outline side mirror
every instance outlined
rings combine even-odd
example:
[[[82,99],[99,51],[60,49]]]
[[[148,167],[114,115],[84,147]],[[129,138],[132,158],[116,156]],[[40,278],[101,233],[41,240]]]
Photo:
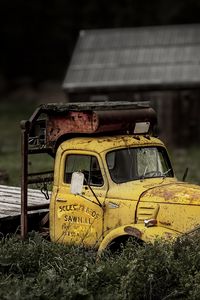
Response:
[[[72,175],[71,183],[70,188],[71,195],[72,194],[76,195],[80,195],[82,194],[82,190],[84,181],[84,174],[81,172],[74,172]]]

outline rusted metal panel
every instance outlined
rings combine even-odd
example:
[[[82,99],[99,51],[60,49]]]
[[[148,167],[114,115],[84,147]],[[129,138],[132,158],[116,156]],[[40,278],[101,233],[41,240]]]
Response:
[[[139,109],[135,110],[125,109],[123,111],[117,110],[111,111],[100,111],[95,113],[97,114],[99,121],[99,125],[98,132],[110,132],[115,131],[121,133],[126,133],[128,132],[133,134],[134,132],[136,122],[150,122],[150,131],[154,130],[153,129],[154,124],[155,125],[157,121],[155,111],[151,108],[143,108]]]
[[[109,110],[82,112],[70,111],[63,116],[55,115],[50,115],[47,121],[47,132],[46,136],[47,140],[47,145],[50,146],[52,142],[56,142],[60,137],[66,134],[76,133],[89,134],[105,133],[116,132],[116,134],[125,133],[129,132],[133,134],[136,122],[146,121],[150,123],[150,128],[148,134],[153,132],[153,127],[156,123],[156,115],[153,109],[149,108],[141,108],[136,110],[135,109],[113,110],[114,111]]]
[[[66,116],[53,116],[55,115],[49,116],[47,123],[47,143],[52,141],[56,141],[58,138],[67,133],[93,133],[97,131],[98,127],[98,120],[96,114],[93,112],[68,112]]]

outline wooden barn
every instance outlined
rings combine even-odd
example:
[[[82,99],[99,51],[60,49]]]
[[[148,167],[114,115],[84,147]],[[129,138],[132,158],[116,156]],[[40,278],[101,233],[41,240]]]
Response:
[[[149,27],[108,29],[98,30],[87,30],[81,31],[64,81],[63,87],[70,102],[80,101],[119,100],[144,101],[150,101],[157,111],[161,136],[166,141],[178,145],[196,144],[200,142],[200,24],[183,25],[155,26]]]

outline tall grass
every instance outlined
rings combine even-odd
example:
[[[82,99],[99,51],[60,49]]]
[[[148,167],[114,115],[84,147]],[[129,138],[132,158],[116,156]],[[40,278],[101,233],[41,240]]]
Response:
[[[92,250],[55,244],[49,242],[43,239],[37,234],[34,234],[25,241],[21,241],[14,237],[8,238],[3,238],[0,243],[0,299],[103,299],[200,299],[200,239],[199,234],[191,238],[185,237],[175,243],[169,243],[161,241],[156,241],[154,245],[150,244],[139,246],[130,242],[127,246],[123,248],[121,254],[115,254],[105,253],[101,258],[97,260],[97,254]]]

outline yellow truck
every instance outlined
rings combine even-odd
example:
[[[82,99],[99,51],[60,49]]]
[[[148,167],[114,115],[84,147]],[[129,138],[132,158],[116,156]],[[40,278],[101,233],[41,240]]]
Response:
[[[178,181],[175,176],[164,143],[156,137],[157,120],[155,111],[145,102],[138,103],[122,102],[113,102],[109,103],[93,103],[49,104],[40,106],[34,113],[30,120],[21,122],[22,134],[22,182],[21,193],[22,197],[21,224],[22,237],[26,236],[28,228],[27,221],[28,204],[27,189],[29,183],[50,181],[53,177],[46,173],[28,174],[28,159],[29,155],[45,152],[55,158],[54,171],[49,213],[49,225],[50,237],[53,242],[81,245],[95,248],[101,251],[107,248],[115,249],[132,237],[138,242],[152,242],[158,238],[173,238],[197,230],[200,224],[200,186]]]

